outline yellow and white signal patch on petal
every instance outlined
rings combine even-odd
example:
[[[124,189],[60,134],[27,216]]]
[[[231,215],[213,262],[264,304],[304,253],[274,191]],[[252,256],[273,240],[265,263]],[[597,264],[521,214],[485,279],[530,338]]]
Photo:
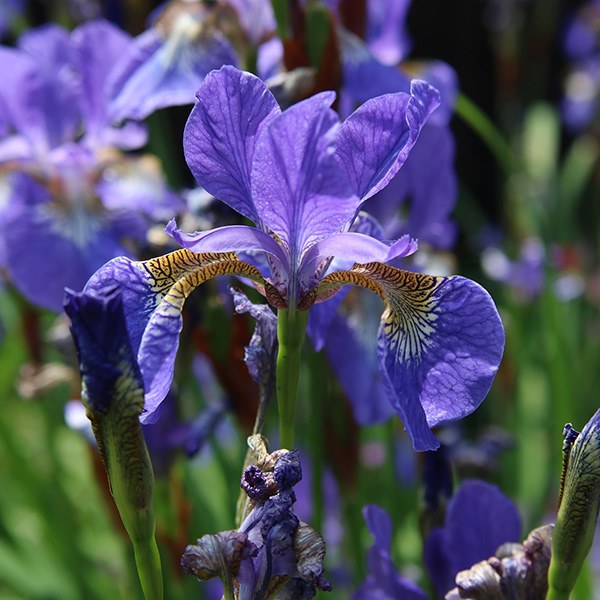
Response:
[[[394,352],[398,361],[418,359],[430,343],[430,337],[435,333],[435,322],[437,318],[437,300],[435,292],[444,282],[446,278],[420,274],[403,270],[381,263],[370,263],[366,264],[355,264],[351,270],[335,272],[325,277],[317,289],[317,303],[321,296],[329,297],[343,286],[348,284],[366,288],[378,294],[387,303],[382,318],[382,326],[389,343],[390,351]]]
[[[444,282],[444,278],[420,274],[393,268],[387,265],[375,263],[376,269],[368,268],[369,276],[377,280],[383,289],[386,308],[382,316],[382,325],[390,346],[390,351],[395,352],[398,361],[418,360],[431,343],[431,338],[435,331],[435,323],[437,319],[438,303],[436,291]]]
[[[334,296],[345,284],[367,288],[379,295],[385,303],[378,336],[378,358],[383,381],[392,405],[404,423],[416,450],[436,449],[439,445],[430,428],[443,423],[459,419],[471,413],[485,398],[501,359],[504,343],[504,330],[493,301],[487,292],[475,282],[459,276],[439,277],[409,272],[382,263],[354,264],[351,270],[332,273],[323,279],[313,296],[316,303]]]

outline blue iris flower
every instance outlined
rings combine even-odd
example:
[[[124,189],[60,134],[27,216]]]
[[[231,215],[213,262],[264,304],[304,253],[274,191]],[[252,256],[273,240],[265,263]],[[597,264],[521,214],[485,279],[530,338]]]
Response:
[[[1,210],[0,229],[4,251],[0,253],[13,283],[25,297],[36,305],[56,311],[61,309],[65,287],[81,289],[89,277],[107,260],[128,252],[127,243],[144,243],[148,227],[167,212],[170,216],[181,207],[181,201],[168,190],[157,161],[151,157],[127,157],[120,151],[140,148],[146,141],[146,129],[138,123],[129,122],[120,127],[113,126],[108,111],[108,84],[115,61],[131,43],[130,36],[108,22],[99,20],[84,24],[70,33],[55,24],[24,32],[17,48],[0,46],[0,70],[5,74],[0,93],[0,168],[8,173],[8,200]]]
[[[331,107],[335,97],[330,91],[318,94],[282,112],[264,83],[254,76],[227,65],[208,75],[200,88],[184,134],[184,153],[194,176],[205,189],[256,224],[227,226],[193,234],[181,233],[173,222],[166,229],[184,249],[142,263],[119,257],[105,265],[89,281],[85,290],[91,294],[117,282],[122,288],[129,333],[140,364],[146,392],[144,420],[150,419],[171,385],[185,298],[199,285],[215,276],[231,274],[249,279],[274,307],[297,313],[308,311],[314,304],[329,300],[348,284],[375,292],[385,302],[378,335],[378,362],[391,405],[403,421],[416,450],[435,449],[439,444],[430,427],[461,418],[475,409],[485,397],[500,362],[504,343],[504,330],[492,299],[480,285],[461,277],[435,277],[401,270],[386,263],[416,251],[416,244],[408,235],[389,242],[351,230],[363,202],[385,187],[405,161],[429,115],[438,105],[438,91],[422,81],[413,81],[410,93],[388,94],[368,101],[341,123]]]

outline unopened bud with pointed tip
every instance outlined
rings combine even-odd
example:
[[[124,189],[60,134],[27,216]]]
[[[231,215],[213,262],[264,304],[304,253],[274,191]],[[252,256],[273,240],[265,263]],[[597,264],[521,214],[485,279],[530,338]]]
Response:
[[[591,547],[600,508],[600,410],[598,410],[570,446],[570,452],[566,447],[566,456],[563,462],[564,466],[563,482],[560,505],[552,545],[552,557],[548,576],[549,588],[547,600],[568,600],[584,561]]]
[[[125,322],[121,294],[117,288],[106,289],[104,295],[93,295],[68,291],[65,303],[65,311],[71,320],[71,330],[78,352],[82,382],[82,397],[109,480],[112,494],[122,520],[133,545],[138,572],[146,600],[162,600],[163,594],[162,574],[155,538],[155,523],[153,509],[154,476],[139,419],[144,407],[144,389],[142,376],[130,344]]]

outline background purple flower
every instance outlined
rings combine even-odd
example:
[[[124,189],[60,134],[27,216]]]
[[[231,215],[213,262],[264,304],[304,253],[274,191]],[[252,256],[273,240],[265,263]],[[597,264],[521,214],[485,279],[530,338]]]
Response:
[[[104,20],[81,25],[70,34],[58,26],[49,26],[27,32],[20,40],[18,49],[0,47],[0,67],[10,72],[10,82],[0,90],[0,105],[4,107],[6,126],[0,145],[0,164],[17,173],[10,181],[9,201],[2,215],[7,268],[16,287],[33,303],[52,310],[60,310],[64,288],[81,289],[90,275],[110,258],[130,251],[124,241],[143,244],[147,229],[154,219],[170,214],[181,206],[179,199],[168,190],[159,167],[145,159],[124,158],[118,149],[138,148],[146,141],[145,131],[140,125],[131,123],[119,128],[113,127],[108,117],[106,81],[116,59],[130,43],[129,36]],[[154,184],[143,192],[138,183],[143,178]]]
[[[458,572],[494,555],[499,546],[507,542],[519,542],[521,534],[521,520],[516,505],[496,487],[483,481],[469,480],[462,483],[448,504],[446,514],[444,527],[432,530],[425,541],[424,558],[429,575],[434,584],[437,594],[441,597],[454,586],[454,578]]]
[[[423,590],[407,579],[399,575],[394,565],[391,557],[392,525],[390,518],[384,510],[376,505],[369,505],[363,508],[363,516],[370,532],[374,539],[373,544],[368,553],[368,573],[365,580],[352,596],[352,600],[392,600],[396,599],[411,600],[427,600],[427,596]]]

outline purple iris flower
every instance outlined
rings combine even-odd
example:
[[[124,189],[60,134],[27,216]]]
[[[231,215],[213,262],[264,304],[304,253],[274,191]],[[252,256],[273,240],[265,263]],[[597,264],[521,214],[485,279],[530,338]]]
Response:
[[[184,134],[184,150],[190,168],[203,188],[256,223],[255,227],[236,224],[190,235],[179,232],[173,222],[166,228],[185,249],[142,263],[119,257],[102,267],[85,287],[91,293],[117,281],[122,287],[130,334],[144,377],[146,392],[145,419],[150,417],[169,390],[182,322],[181,311],[186,298],[196,286],[217,275],[233,274],[251,280],[273,306],[290,311],[304,311],[333,297],[345,285],[364,287],[378,294],[386,304],[378,334],[379,364],[390,402],[402,419],[416,449],[432,449],[440,445],[429,428],[465,416],[477,407],[488,391],[503,352],[504,331],[492,299],[478,284],[461,277],[434,277],[405,271],[386,265],[388,261],[414,252],[417,245],[406,235],[396,241],[382,241],[365,234],[349,231],[363,202],[385,186],[403,164],[429,114],[437,106],[437,91],[424,82],[413,81],[410,95],[402,93],[386,95],[367,102],[342,123],[330,108],[335,96],[330,92],[320,93],[282,112],[261,79],[227,66],[209,75],[201,86]],[[266,255],[268,261],[250,262],[255,254]]]
[[[479,480],[469,480],[462,483],[448,504],[444,527],[432,530],[425,541],[424,556],[425,563],[438,595],[442,598],[454,585],[454,578],[458,572],[469,568],[473,565],[494,555],[498,547],[507,542],[519,542],[521,534],[521,521],[517,506],[495,486]]]
[[[470,480],[464,482],[448,504],[444,527],[432,531],[426,539],[424,560],[438,597],[443,598],[448,591],[454,587],[454,579],[457,573],[495,554],[498,547],[507,542],[518,542],[521,534],[521,520],[517,509],[510,499],[503,495],[497,487],[482,481]],[[418,586],[401,577],[395,569],[390,554],[392,531],[391,520],[384,510],[373,504],[363,508],[363,514],[369,530],[375,539],[368,556],[368,576],[354,596],[352,600],[383,600],[399,598],[424,600],[428,597]]]
[[[107,21],[89,22],[70,33],[60,27],[52,25],[28,32],[19,39],[19,48],[0,47],[0,67],[7,78],[0,91],[0,112],[5,118],[4,132],[0,139],[0,164],[12,173],[8,204],[2,211],[2,230],[6,266],[14,285],[33,303],[52,310],[60,310],[65,287],[81,289],[91,274],[110,258],[129,251],[122,241],[144,242],[147,229],[155,219],[177,210],[180,201],[167,189],[159,166],[151,159],[126,158],[119,150],[137,148],[146,142],[146,132],[139,124],[129,123],[120,128],[112,127],[107,111],[106,83],[112,65],[130,44],[130,37]],[[154,182],[150,189],[138,185],[145,180]]]
[[[450,216],[457,198],[457,183],[454,168],[455,144],[449,125],[457,92],[457,75],[450,66],[439,60],[420,65],[420,77],[440,90],[440,105],[425,124],[415,145],[403,166],[386,186],[364,204],[364,209],[377,220],[378,225],[371,224],[373,237],[392,239],[408,234],[436,248],[449,249],[455,241],[456,227]],[[385,386],[378,372],[376,350],[367,332],[373,325],[372,311],[367,307],[365,295],[354,297],[352,311],[342,317],[331,304],[317,306],[311,315],[309,330],[317,349],[324,348],[350,402],[357,422],[366,425],[382,422],[391,416]],[[410,90],[410,81],[396,63],[405,58],[411,44],[404,26],[410,2],[403,0],[390,5],[379,0],[371,0],[368,4],[367,41],[363,40],[340,28],[338,32],[343,66],[342,111],[347,113],[355,106],[377,95]]]
[[[376,505],[368,505],[363,510],[363,515],[370,533],[374,537],[374,542],[368,553],[368,574],[365,580],[352,596],[352,600],[427,600],[428,596],[418,586],[407,579],[399,575],[395,568],[391,558],[392,524],[390,519],[385,510]]]
[[[385,224],[385,233],[392,238],[408,232],[420,240],[439,248],[448,248],[454,243],[455,227],[450,218],[457,196],[457,186],[454,168],[454,139],[449,126],[458,89],[456,72],[449,65],[439,60],[420,65],[418,76],[440,90],[440,105],[424,127],[419,140],[404,166],[386,188],[374,196],[365,206],[366,210]],[[388,24],[397,18],[403,26],[409,2],[398,2],[387,24],[381,22],[381,2],[372,0],[369,4],[369,19],[373,18],[375,30],[384,32],[365,41],[343,30],[339,32],[343,66],[342,105],[347,111],[375,96],[402,91],[409,92],[410,80],[396,64],[379,58],[388,46],[390,55],[406,58],[398,49],[408,50],[407,36],[401,27],[390,28]],[[410,206],[408,218],[400,216],[408,202]]]
[[[544,286],[545,251],[542,242],[535,237],[524,241],[521,246],[518,259],[511,261],[499,247],[492,246],[484,250],[482,254],[482,266],[487,275],[492,279],[503,283],[509,286],[521,300],[530,301],[540,295]]]
[[[229,41],[218,27],[223,9],[220,3],[186,2],[169,2],[162,10],[151,27],[135,39],[116,65],[109,83],[111,100],[110,107],[111,116],[116,122],[127,118],[141,120],[160,108],[194,103],[194,92],[208,73],[224,64],[236,65],[238,61],[237,55]]]

